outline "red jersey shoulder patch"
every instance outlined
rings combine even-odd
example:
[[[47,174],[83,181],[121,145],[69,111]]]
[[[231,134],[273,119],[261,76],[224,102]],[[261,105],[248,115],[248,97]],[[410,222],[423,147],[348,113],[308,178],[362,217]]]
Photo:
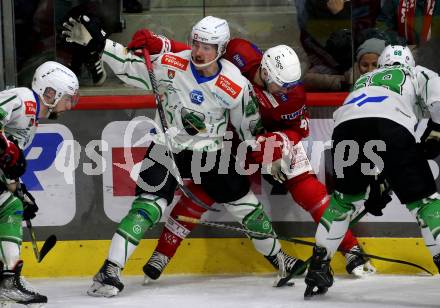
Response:
[[[161,65],[162,64],[174,67],[181,70],[186,70],[188,66],[189,62],[189,61],[183,58],[170,54],[166,54],[162,57],[161,61]]]
[[[24,102],[25,108],[25,114],[28,115],[36,115],[36,102],[32,101],[26,101]]]
[[[221,89],[234,99],[238,96],[241,91],[242,88],[231,80],[225,76],[220,74],[217,79],[215,85]]]

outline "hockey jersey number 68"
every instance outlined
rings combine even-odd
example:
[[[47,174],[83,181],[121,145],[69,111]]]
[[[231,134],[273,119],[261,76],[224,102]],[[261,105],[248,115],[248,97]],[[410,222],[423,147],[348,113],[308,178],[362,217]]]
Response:
[[[435,72],[420,66],[414,68],[403,65],[397,65],[393,66],[388,66],[375,70],[360,77],[355,84],[353,90],[344,102],[344,103],[334,114],[335,126],[345,121],[353,119],[372,117],[387,118],[404,126],[414,135],[416,126],[418,122],[422,117],[424,111],[431,109],[431,105],[440,99],[435,93],[433,83],[438,85],[438,82],[431,82],[438,80],[438,76]]]

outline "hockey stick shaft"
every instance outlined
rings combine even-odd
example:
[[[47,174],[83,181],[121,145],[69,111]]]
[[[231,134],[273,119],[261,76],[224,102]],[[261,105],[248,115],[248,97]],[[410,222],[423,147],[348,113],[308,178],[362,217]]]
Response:
[[[37,261],[41,260],[40,259],[40,253],[37,244],[36,237],[32,224],[30,220],[26,220],[26,225],[28,229],[30,235],[32,247],[33,249],[34,255]]]
[[[181,177],[177,166],[175,163],[174,154],[172,149],[172,145],[166,134],[168,129],[168,125],[166,120],[165,113],[161,100],[156,79],[151,61],[151,58],[149,52],[146,48],[142,48],[146,67],[148,72],[152,87],[153,93],[155,97],[155,101],[157,108],[159,116],[160,121],[164,135],[165,142],[167,147],[168,153],[173,163],[172,164],[174,170],[174,176],[177,182],[179,188],[185,196],[192,200],[196,204],[201,207],[207,210],[216,212],[220,212],[220,210],[212,208],[212,207],[206,204],[195,195],[185,186]]]
[[[263,237],[267,237],[291,242],[308,246],[315,246],[315,243],[310,241],[302,240],[295,238],[281,236],[274,234],[269,234],[261,232],[244,229],[245,228],[236,227],[220,223],[205,221],[199,219],[181,215],[176,218],[180,221],[190,223],[203,225],[213,227],[245,233],[245,234]],[[357,222],[368,212],[364,210],[354,218],[350,224],[350,226],[354,225]]]
[[[242,228],[227,225],[219,223],[204,221],[197,219],[189,217],[183,216],[178,216],[178,220],[185,222],[197,224],[240,232],[250,235],[258,236],[262,236],[272,238],[303,245],[315,247],[315,242],[310,241],[302,240],[295,238],[279,236],[274,234],[268,234],[260,232],[247,230]],[[376,259],[383,261],[402,264],[418,268],[432,275],[430,271],[425,268],[414,263],[402,260],[382,257],[370,254],[359,252],[355,252],[339,249],[338,250],[344,253],[349,253],[354,255]],[[367,212],[365,209],[361,212],[351,221],[350,226],[351,227],[363,217]],[[310,262],[311,258],[305,261],[306,263]]]
[[[39,264],[44,258],[56,244],[57,240],[56,236],[52,234],[46,239],[41,248],[41,250],[38,248],[35,231],[30,220],[26,220],[26,225],[29,231],[29,233],[34,254],[35,258]]]

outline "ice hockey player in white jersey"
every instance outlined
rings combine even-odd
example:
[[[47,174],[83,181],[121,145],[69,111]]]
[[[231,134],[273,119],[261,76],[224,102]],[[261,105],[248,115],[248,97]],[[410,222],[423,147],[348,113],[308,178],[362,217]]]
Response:
[[[20,249],[23,237],[22,226],[22,221],[34,218],[38,209],[31,195],[19,181],[19,177],[25,172],[26,162],[22,151],[30,144],[34,136],[40,118],[47,118],[71,109],[77,101],[79,84],[76,76],[70,69],[56,62],[48,61],[39,66],[35,71],[32,83],[32,88],[20,87],[0,92],[0,127],[2,131],[0,137],[0,148],[4,148],[1,144],[5,144],[9,147],[16,146],[19,153],[14,160],[14,166],[4,166],[0,164],[1,171],[0,182],[0,259],[3,264],[0,280],[0,302],[4,307],[16,303],[38,307],[47,303],[47,297],[40,294],[27,283],[20,274],[24,263],[20,258]]]
[[[235,157],[222,149],[228,121],[232,124],[242,140],[255,140],[254,135],[261,126],[257,105],[250,97],[251,86],[249,82],[233,64],[221,57],[229,39],[229,28],[226,20],[210,16],[206,16],[194,26],[191,33],[191,49],[176,53],[165,53],[153,59],[154,74],[164,94],[162,103],[165,109],[167,125],[175,130],[172,142],[175,161],[183,178],[190,178],[196,183],[196,175],[201,175],[198,184],[216,203],[222,203],[233,216],[248,229],[268,234],[273,232],[272,225],[261,204],[251,190],[247,176],[238,173],[235,167]],[[136,197],[128,214],[122,219],[112,240],[108,256],[99,272],[95,275],[93,284],[88,291],[88,295],[110,297],[119,293],[124,288],[120,278],[120,272],[129,257],[137,246],[147,230],[151,229],[160,219],[167,205],[171,203],[176,189],[176,179],[168,175],[167,167],[156,157],[164,157],[167,149],[164,145],[163,134],[158,134],[144,158],[145,166],[149,161],[151,166],[147,169],[143,167],[140,173],[136,190]],[[116,42],[104,38],[101,32],[93,27],[86,16],[82,16],[79,22],[71,19],[65,24],[67,40],[78,43],[90,48],[90,53],[103,47],[103,59],[123,82],[145,89],[150,89],[150,78],[143,59]],[[280,250],[280,243],[275,239],[263,237],[252,239],[257,250],[265,256],[276,255]],[[208,162],[212,163],[211,167],[201,170],[199,160]],[[301,261],[286,255],[285,260],[300,265]],[[158,191],[150,187],[162,185]],[[279,168],[281,164],[273,164],[274,168]]]
[[[423,67],[417,66],[408,47],[390,45],[385,48],[378,60],[379,68],[360,77],[355,84],[353,90],[334,114],[335,128],[332,136],[333,142],[332,156],[334,160],[335,188],[330,205],[324,214],[318,226],[312,259],[305,280],[307,287],[304,295],[306,299],[318,294],[324,294],[333,283],[330,261],[349,225],[351,217],[355,210],[354,202],[365,199],[367,189],[370,185],[370,194],[377,194],[377,202],[365,203],[366,209],[374,215],[382,215],[382,210],[391,199],[389,195],[390,188],[418,221],[423,236],[437,266],[440,267],[440,198],[427,159],[436,157],[440,152],[440,79],[437,74]],[[419,145],[414,131],[426,110],[432,115]]]

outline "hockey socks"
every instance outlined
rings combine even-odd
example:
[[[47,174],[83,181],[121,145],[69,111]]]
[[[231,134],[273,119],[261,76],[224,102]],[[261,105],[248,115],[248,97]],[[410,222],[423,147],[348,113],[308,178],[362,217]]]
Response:
[[[144,194],[139,196],[133,201],[131,210],[129,212],[121,221],[111,243],[108,259],[117,264],[122,268],[144,235],[145,231],[153,227],[160,219],[167,204],[165,199],[148,194]]]
[[[363,199],[365,194],[354,195],[350,195],[334,192],[332,195],[330,204],[324,213],[319,223],[316,235],[316,242],[318,246],[325,247],[331,258],[336,251],[348,230],[351,217],[355,209],[352,203]]]
[[[298,205],[300,205],[305,211],[309,212],[315,222],[318,223],[329,204],[330,198],[324,185],[317,179],[315,175],[309,173],[305,173],[289,180],[286,184],[292,197]],[[347,251],[358,245],[358,242],[351,230],[348,230],[345,235],[340,245],[340,248]]]
[[[431,196],[418,201],[407,204],[407,207],[410,211],[416,218],[422,233],[426,245],[434,257],[440,253],[440,196],[437,192]]]

